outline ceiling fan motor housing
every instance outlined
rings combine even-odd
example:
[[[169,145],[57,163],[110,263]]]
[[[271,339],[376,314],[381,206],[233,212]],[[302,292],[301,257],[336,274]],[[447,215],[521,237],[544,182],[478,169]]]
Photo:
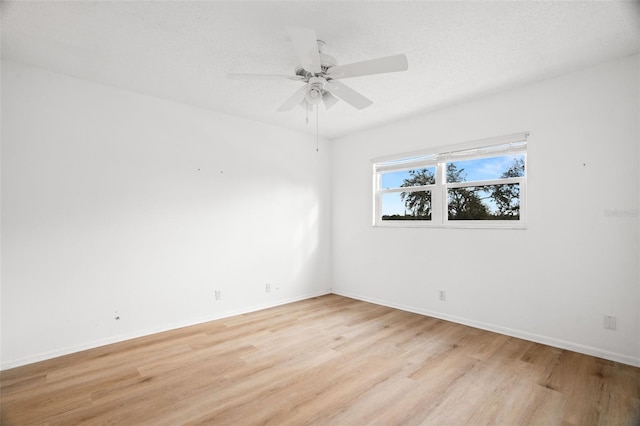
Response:
[[[327,46],[325,42],[321,40],[317,40],[318,51],[320,59],[321,71],[321,75],[324,76],[330,68],[337,65],[337,61],[334,57],[323,52],[324,47]],[[298,65],[295,70],[295,74],[306,78],[313,77],[315,74],[305,69],[300,65]]]
[[[326,73],[328,69],[332,67],[337,65],[337,60],[333,57],[329,55],[324,53],[320,53],[321,66],[323,74]]]

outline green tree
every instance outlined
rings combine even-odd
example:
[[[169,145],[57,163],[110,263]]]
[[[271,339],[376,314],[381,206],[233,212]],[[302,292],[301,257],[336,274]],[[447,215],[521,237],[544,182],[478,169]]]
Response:
[[[401,199],[405,204],[406,209],[410,212],[412,216],[426,217],[431,218],[432,206],[430,191],[417,191],[413,192],[401,192]],[[409,170],[410,177],[403,180],[401,187],[409,187],[429,185],[435,184],[435,177],[433,173],[430,169],[424,168],[425,169]]]
[[[453,188],[448,190],[448,220],[458,220],[519,219],[520,195],[519,184],[502,184],[478,187]],[[415,191],[413,192],[401,192],[401,198],[409,214],[402,217],[406,219],[421,217],[431,217],[432,211],[431,191]],[[423,169],[409,170],[409,178],[405,179],[400,187],[410,187],[430,185],[435,184],[435,175],[430,169],[424,168]],[[447,183],[455,183],[464,182],[468,179],[463,167],[459,170],[455,163],[446,163],[446,177]],[[524,162],[523,158],[518,158],[502,173],[501,178],[524,177]],[[492,198],[496,206],[496,212],[492,213],[482,200]],[[481,193],[487,195],[482,197]]]
[[[497,209],[496,216],[501,219],[518,219],[520,210],[520,189],[518,184],[505,184],[501,185],[492,185],[489,190],[490,196],[496,204]],[[520,177],[524,176],[524,158],[516,158],[508,168],[502,173],[501,178],[507,178]]]
[[[474,187],[468,187],[464,188],[454,188],[448,190],[448,220],[477,220],[488,219],[491,215],[487,207],[478,194],[479,189]],[[466,181],[466,174],[463,169],[458,169],[455,163],[447,163],[446,169],[447,183],[454,183]]]

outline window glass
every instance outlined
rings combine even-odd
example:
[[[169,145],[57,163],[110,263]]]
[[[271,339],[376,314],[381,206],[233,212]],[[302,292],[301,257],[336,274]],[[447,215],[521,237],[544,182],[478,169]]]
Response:
[[[391,192],[381,194],[382,221],[405,220],[421,220],[419,221],[431,220],[431,191],[409,191],[405,192]]]
[[[520,184],[496,184],[498,185],[474,186],[470,186],[459,188],[447,189],[447,196],[448,220],[519,220],[520,216]]]
[[[520,133],[479,141],[433,148],[423,152],[413,152],[405,155],[389,156],[373,161],[373,222],[374,226],[417,227],[486,228],[526,228],[527,173],[525,169],[527,160],[527,133]]]
[[[435,184],[435,167],[428,168],[424,168],[418,169],[397,171],[384,173],[381,174],[381,188],[384,189],[417,186],[430,185]]]
[[[452,161],[447,163],[446,179],[447,183],[500,179],[524,176],[524,154],[511,155],[460,161]]]

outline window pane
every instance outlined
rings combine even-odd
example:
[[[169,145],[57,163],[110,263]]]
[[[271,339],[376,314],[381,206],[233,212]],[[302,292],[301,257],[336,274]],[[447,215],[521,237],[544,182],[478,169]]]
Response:
[[[395,220],[431,220],[431,191],[415,191],[411,192],[407,192],[387,193],[381,194],[382,210],[382,220],[386,221]]]
[[[447,183],[497,179],[503,178],[520,177],[524,176],[524,154],[511,155],[470,160],[460,161],[455,161],[447,163]]]
[[[435,167],[431,167],[429,168],[425,168],[382,173],[381,178],[381,188],[383,189],[418,186],[435,184]]]
[[[520,214],[520,184],[502,184],[501,185],[471,186],[462,188],[448,189],[447,193],[448,203],[448,220],[519,220]]]

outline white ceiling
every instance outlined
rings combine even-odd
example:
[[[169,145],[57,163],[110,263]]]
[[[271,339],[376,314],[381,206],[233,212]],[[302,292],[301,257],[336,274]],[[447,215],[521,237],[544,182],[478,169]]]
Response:
[[[343,64],[399,53],[408,55],[409,71],[349,79],[344,82],[374,101],[374,105],[361,111],[341,102],[328,111],[320,107],[320,135],[332,139],[368,127],[559,74],[640,51],[640,3],[636,1],[549,1],[460,1],[456,2],[414,1],[285,1],[281,2],[157,1],[137,1],[2,2],[2,57],[121,88],[315,134],[314,117],[305,125],[305,110],[298,108],[282,114],[274,110],[302,84],[287,80],[247,81],[228,80],[224,74],[233,72],[292,74],[297,62],[285,29],[288,24],[316,29],[318,37],[328,42],[325,51]]]

